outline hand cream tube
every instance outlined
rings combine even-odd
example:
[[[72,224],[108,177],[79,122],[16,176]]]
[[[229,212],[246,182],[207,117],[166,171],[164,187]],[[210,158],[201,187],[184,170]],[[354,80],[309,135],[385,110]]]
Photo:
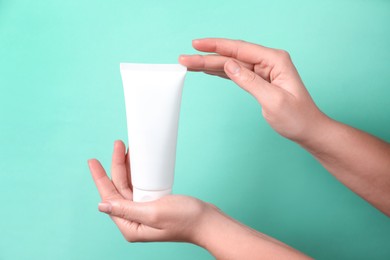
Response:
[[[170,194],[173,186],[179,115],[183,84],[187,69],[183,66],[178,64],[141,64],[121,63],[120,68],[123,84],[126,109],[129,148],[130,152],[130,163],[133,191],[133,200],[137,202],[155,200],[165,195]]]

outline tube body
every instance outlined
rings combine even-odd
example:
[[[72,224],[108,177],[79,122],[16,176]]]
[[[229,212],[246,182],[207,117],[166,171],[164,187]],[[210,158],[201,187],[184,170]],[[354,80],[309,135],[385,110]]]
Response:
[[[155,200],[165,195],[170,194],[173,185],[178,127],[178,123],[183,85],[187,69],[183,66],[178,64],[143,64],[121,63],[120,68],[123,84],[126,109],[131,174],[133,189],[133,200],[138,202]]]

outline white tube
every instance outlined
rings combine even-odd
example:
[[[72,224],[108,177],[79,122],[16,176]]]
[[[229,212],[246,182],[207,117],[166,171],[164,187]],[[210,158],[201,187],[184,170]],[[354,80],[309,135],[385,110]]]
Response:
[[[183,66],[178,64],[141,64],[121,63],[120,68],[123,84],[126,108],[131,174],[133,189],[133,200],[137,202],[155,200],[165,195],[170,194],[173,186],[179,115],[183,84],[187,69]]]

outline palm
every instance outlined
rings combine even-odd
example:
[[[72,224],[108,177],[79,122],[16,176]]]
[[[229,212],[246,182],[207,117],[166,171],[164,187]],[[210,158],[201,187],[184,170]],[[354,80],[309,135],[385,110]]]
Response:
[[[101,197],[102,201],[117,200],[123,200],[123,199],[132,201],[132,190],[131,179],[128,155],[125,151],[125,145],[121,142],[117,141],[114,146],[114,150],[112,158],[111,174],[112,180],[110,180],[100,162],[96,160],[90,160],[89,165],[92,175]],[[143,235],[138,233],[152,233],[159,232],[159,229],[154,229],[148,226],[122,218],[116,217],[111,217],[120,230],[124,237],[129,238],[133,236],[141,236]]]

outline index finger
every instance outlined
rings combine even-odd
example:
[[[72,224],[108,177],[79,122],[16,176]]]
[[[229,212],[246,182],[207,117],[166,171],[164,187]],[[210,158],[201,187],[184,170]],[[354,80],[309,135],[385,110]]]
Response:
[[[102,200],[115,199],[123,199],[123,197],[121,196],[112,182],[108,177],[104,169],[98,160],[94,159],[87,161],[94,181],[99,193]]]
[[[221,38],[205,38],[203,39],[197,39],[192,42],[194,48],[200,51],[205,52],[212,52],[217,53],[223,56],[231,57],[244,62],[255,64],[264,61],[271,62],[276,56],[276,51],[278,50],[247,42],[240,40],[233,40]]]

